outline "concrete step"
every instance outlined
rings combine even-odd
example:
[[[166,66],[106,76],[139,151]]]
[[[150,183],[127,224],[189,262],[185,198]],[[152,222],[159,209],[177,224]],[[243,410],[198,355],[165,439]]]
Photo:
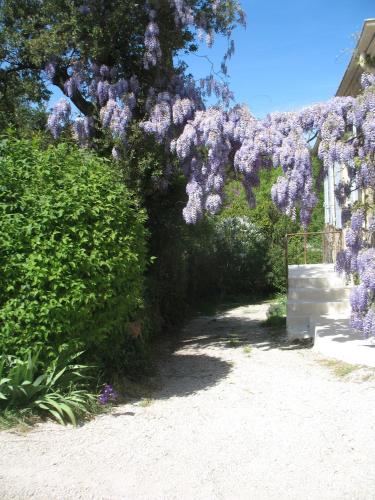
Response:
[[[319,316],[325,314],[331,314],[333,315],[345,313],[350,313],[350,305],[349,300],[345,299],[346,300],[328,301],[318,301],[310,300],[312,301],[300,300],[289,300],[287,304],[287,315],[292,317],[293,315],[304,316]]]
[[[288,273],[289,277],[319,277],[328,273],[334,274],[335,272],[334,264],[309,264],[305,265],[288,265]]]
[[[350,286],[342,277],[335,274],[333,275],[328,274],[314,277],[288,277],[288,289],[299,288],[331,288],[329,289],[341,288]]]
[[[331,337],[334,336],[348,337],[353,335],[354,333],[353,329],[350,326],[350,318],[332,318],[324,323],[321,319],[318,324],[316,324],[314,328],[314,336],[317,342],[321,338],[329,336]]]
[[[350,321],[351,311],[351,310],[348,311],[350,312],[346,311],[342,313],[327,314],[323,314],[318,317],[314,319],[314,325],[317,326],[323,325],[329,322],[338,320],[341,321],[341,320]]]
[[[305,315],[303,316],[293,315],[295,316],[287,316],[287,335],[289,340],[303,339],[307,338],[311,338],[310,317]]]
[[[347,363],[364,365],[368,366],[375,367],[375,344],[374,339],[364,339],[361,334],[357,332],[350,327],[350,320],[347,318],[321,317],[318,324],[315,327],[314,350],[327,357],[338,359]]]
[[[287,331],[289,340],[303,339],[309,337],[314,337],[314,349],[325,356],[339,359],[348,363],[367,365],[375,367],[375,340],[363,339],[360,334],[352,329],[350,325],[350,306],[349,299],[352,283],[347,283],[344,277],[337,274],[334,270],[334,264],[319,264],[315,265],[289,266],[287,317]]]
[[[290,289],[302,287],[309,288],[339,288],[347,286],[345,276],[339,274],[335,272],[333,264],[314,264],[310,265],[306,265],[288,266],[288,284]]]
[[[292,315],[287,315],[287,329],[288,339],[291,340],[306,338],[313,338],[325,335],[325,331],[339,331],[344,334],[348,330],[352,332],[350,328],[350,312],[345,311],[340,313],[336,312],[330,314],[312,315],[300,314],[296,313]]]
[[[288,301],[294,301],[292,300],[303,301],[303,300],[310,301],[336,301],[345,300],[349,299],[351,287],[337,288],[316,288],[314,287],[308,288],[304,286],[300,287],[294,287],[289,289],[288,294]]]

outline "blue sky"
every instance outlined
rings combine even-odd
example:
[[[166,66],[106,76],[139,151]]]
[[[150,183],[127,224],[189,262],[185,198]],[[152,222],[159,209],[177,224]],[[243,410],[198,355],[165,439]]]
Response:
[[[268,112],[293,110],[312,103],[328,99],[335,94],[348,63],[358,35],[365,19],[375,17],[375,0],[317,0],[313,1],[301,0],[242,0],[242,5],[247,15],[247,28],[238,28],[234,34],[236,51],[229,65],[230,85],[238,103],[246,103],[256,117],[264,117]],[[218,38],[212,49],[202,46],[199,54],[208,56],[218,70],[225,50],[225,40]],[[208,75],[210,68],[208,61],[192,54],[186,60],[194,77],[198,78]],[[63,94],[55,87],[49,104],[54,103]]]
[[[313,1],[301,0],[243,0],[241,3],[247,15],[247,29],[238,28],[234,35],[236,51],[229,65],[231,88],[234,92],[237,102],[247,103],[255,116],[261,117],[269,112],[291,110],[332,97],[336,91],[349,61],[364,19],[375,17],[375,0],[317,0]],[[208,62],[195,56],[189,56],[188,60],[193,76],[198,77],[206,75],[209,70]],[[208,55],[219,69],[224,44],[221,39],[211,48],[203,47],[199,53]]]

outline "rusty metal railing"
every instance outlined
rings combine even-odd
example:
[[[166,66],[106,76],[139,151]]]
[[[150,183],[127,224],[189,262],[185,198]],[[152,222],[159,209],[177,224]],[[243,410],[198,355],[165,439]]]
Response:
[[[286,277],[288,284],[288,266],[291,264],[336,263],[337,253],[345,248],[344,237],[345,230],[334,230],[329,227],[326,231],[312,232],[307,232],[287,233],[285,237],[285,255]],[[362,240],[364,248],[375,247],[375,233],[366,228],[362,228]],[[293,257],[297,262],[290,262],[290,249],[292,240],[299,241],[299,244],[293,246]],[[315,238],[315,242],[311,240]]]
[[[335,263],[338,252],[344,248],[343,234],[341,230],[328,230],[330,231],[307,232],[287,233],[285,237],[285,255],[286,277],[288,284],[288,266],[291,264],[306,264],[329,263]],[[292,260],[297,260],[290,263],[290,258],[291,252],[293,255]]]
[[[289,263],[290,241],[293,237],[303,241],[303,262],[296,262],[297,264],[320,263],[334,263],[336,260],[337,254],[343,247],[343,237],[341,229],[336,231],[302,232],[294,233],[286,233],[286,262]],[[313,237],[321,241],[317,246],[316,242],[311,243]],[[310,260],[309,257],[309,250],[310,252]]]

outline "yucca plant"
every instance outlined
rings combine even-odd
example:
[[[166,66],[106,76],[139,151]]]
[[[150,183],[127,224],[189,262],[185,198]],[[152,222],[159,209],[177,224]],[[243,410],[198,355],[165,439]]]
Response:
[[[0,355],[0,410],[19,409],[29,409],[41,414],[50,416],[62,424],[69,422],[76,426],[77,420],[77,415],[85,413],[96,400],[96,396],[89,391],[88,387],[92,378],[89,374],[89,370],[94,367],[75,363],[77,359],[81,356],[82,352],[71,354],[61,354],[44,369],[40,359],[40,351],[28,353],[26,359],[20,359],[13,356]]]

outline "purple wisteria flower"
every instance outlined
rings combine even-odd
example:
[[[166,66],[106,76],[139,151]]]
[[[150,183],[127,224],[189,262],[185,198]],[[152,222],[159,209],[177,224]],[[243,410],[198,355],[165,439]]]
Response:
[[[373,292],[375,292],[375,248],[371,248],[362,251],[358,257],[358,273],[362,281],[367,287],[367,288]]]
[[[160,59],[162,54],[160,43],[158,38],[159,32],[159,28],[154,20],[155,16],[155,11],[151,10],[149,14],[150,20],[149,24],[147,26],[144,37],[145,48],[144,59],[144,68],[148,70],[151,66],[155,66]]]
[[[356,286],[351,290],[350,297],[350,301],[351,307],[354,312],[364,313],[367,311],[369,304],[369,292],[366,286],[362,283],[361,285]]]
[[[73,123],[73,135],[77,142],[82,146],[88,145],[88,140],[91,134],[91,132],[93,121],[91,117],[78,117]]]
[[[53,106],[52,112],[48,119],[47,124],[47,129],[51,132],[52,136],[56,139],[58,138],[63,128],[67,123],[69,119],[71,111],[71,107],[69,102],[66,99],[62,98]]]
[[[112,149],[112,157],[117,161],[121,160],[122,156],[121,154],[121,150],[116,146],[115,145]]]
[[[51,82],[54,77],[56,72],[56,64],[53,62],[51,61],[47,63],[44,69],[48,77],[51,80]]]
[[[366,88],[374,84],[375,84],[375,74],[367,73],[363,73],[361,77],[361,84],[362,88]]]
[[[71,98],[74,96],[74,95],[79,89],[81,83],[79,75],[75,73],[64,83],[64,91],[67,96]]]
[[[374,309],[370,309],[366,315],[363,321],[363,333],[366,338],[373,336],[375,336],[375,311]]]
[[[351,229],[356,232],[360,231],[362,228],[364,223],[365,217],[365,213],[363,209],[359,209],[352,214],[351,221]]]

